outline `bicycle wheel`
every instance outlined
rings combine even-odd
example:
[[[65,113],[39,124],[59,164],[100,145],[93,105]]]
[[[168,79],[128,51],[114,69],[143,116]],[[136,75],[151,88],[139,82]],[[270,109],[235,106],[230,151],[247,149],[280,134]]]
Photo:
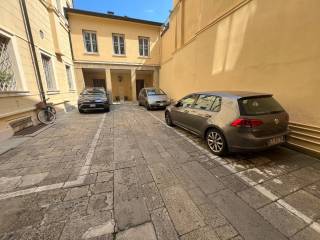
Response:
[[[54,113],[48,110],[44,109],[44,110],[39,111],[37,115],[38,120],[42,123],[45,124],[51,124],[55,122],[56,117]]]
[[[49,111],[50,111],[54,114],[56,115],[56,110],[53,106],[49,106]]]

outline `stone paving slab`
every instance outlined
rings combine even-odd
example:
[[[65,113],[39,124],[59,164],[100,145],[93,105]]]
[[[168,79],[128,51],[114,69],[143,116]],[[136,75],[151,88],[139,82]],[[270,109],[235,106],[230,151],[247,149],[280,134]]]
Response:
[[[56,125],[0,156],[0,240],[25,239],[89,239],[94,240],[129,239],[167,240],[188,239],[240,240],[247,239],[283,239],[308,240],[319,239],[320,207],[319,202],[320,160],[281,147],[254,154],[234,154],[222,159],[209,153],[202,139],[178,128],[168,128],[158,120],[163,120],[163,111],[146,111],[142,108],[132,105],[117,105],[107,114],[97,113],[89,114],[69,113],[59,118]]]
[[[242,200],[229,190],[223,190],[217,194],[210,196],[210,198],[216,206],[222,213],[239,232],[245,239],[251,240],[262,240],[273,239],[282,240],[286,239],[279,231],[272,227],[270,223],[263,219],[263,217],[256,212],[247,205]]]
[[[187,194],[181,187],[177,186],[173,186],[165,189],[160,192],[163,198],[169,213],[179,235],[182,235],[205,225],[203,217],[201,213],[197,207]]]

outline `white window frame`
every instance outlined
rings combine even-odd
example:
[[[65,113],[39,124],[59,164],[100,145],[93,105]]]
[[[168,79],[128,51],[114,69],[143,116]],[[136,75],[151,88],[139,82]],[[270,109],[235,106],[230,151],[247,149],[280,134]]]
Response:
[[[62,12],[62,7],[61,0],[56,0],[56,9],[59,11],[57,12]]]
[[[116,33],[112,33],[112,38],[113,50],[113,54],[116,56],[125,56],[126,54],[126,50],[125,35],[123,34]],[[122,53],[121,54],[120,38],[121,36],[123,39],[123,46],[124,52]],[[115,46],[115,41],[114,37],[117,37],[118,50],[118,54],[116,51]]]
[[[67,79],[68,83],[69,91],[74,91],[76,89],[75,84],[73,72],[73,67],[69,64],[65,63],[65,67]],[[69,68],[70,74],[70,78],[69,80],[68,70],[67,70]],[[70,88],[70,82],[72,86]]]
[[[17,94],[21,93],[23,94],[29,92],[26,85],[25,76],[21,59],[21,55],[20,55],[17,43],[16,36],[8,31],[0,27],[0,35],[1,35],[5,38],[7,38],[9,42],[8,45],[11,49],[12,57],[11,55],[14,66],[14,71],[16,78],[16,83],[18,87],[16,90],[10,91],[0,91],[1,94],[5,94],[7,93],[11,95],[12,93]]]
[[[43,75],[46,83],[47,91],[50,92],[57,92],[59,88],[58,87],[58,82],[56,81],[55,66],[53,59],[53,57],[49,54],[45,52],[40,50],[41,63],[42,67]],[[43,56],[49,59],[51,67],[52,78],[53,88],[49,88],[48,85],[48,81],[45,70],[43,62]]]
[[[139,55],[140,57],[144,57],[146,58],[150,57],[150,39],[149,37],[139,36],[138,39],[138,47]],[[145,40],[147,40],[148,44],[148,54],[145,53]],[[142,40],[142,52],[143,52],[141,56],[140,47],[140,40]]]
[[[96,31],[87,30],[83,30],[83,40],[85,52],[87,54],[98,54],[99,50],[98,45],[98,39],[97,35],[98,36]],[[85,35],[86,33],[90,34],[90,43],[91,51],[88,51],[87,48]],[[92,34],[95,34],[96,42],[96,50],[98,51],[93,51],[93,41]]]

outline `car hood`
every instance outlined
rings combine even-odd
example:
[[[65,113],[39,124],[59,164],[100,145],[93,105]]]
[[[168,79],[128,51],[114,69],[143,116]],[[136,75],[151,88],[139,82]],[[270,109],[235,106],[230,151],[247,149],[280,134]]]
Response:
[[[88,95],[82,95],[84,96],[80,96],[79,99],[80,102],[84,102],[89,101],[87,102],[100,101],[107,101],[107,98],[105,97],[100,96]]]

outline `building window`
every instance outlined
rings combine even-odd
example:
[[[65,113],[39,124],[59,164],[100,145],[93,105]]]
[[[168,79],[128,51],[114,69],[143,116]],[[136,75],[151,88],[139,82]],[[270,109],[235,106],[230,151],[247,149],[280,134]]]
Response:
[[[114,54],[117,55],[125,55],[125,50],[124,35],[122,34],[114,34],[112,35],[113,37],[113,42]]]
[[[47,89],[50,90],[56,90],[56,85],[54,79],[52,63],[51,58],[43,54],[41,54],[42,61],[45,75],[45,77],[47,85]]]
[[[73,82],[71,67],[67,65],[66,66],[66,70],[67,78],[68,82],[69,90],[74,90],[74,80]]]
[[[139,55],[143,57],[149,57],[150,39],[151,38],[145,37],[139,37]]]
[[[96,32],[88,31],[84,31],[83,33],[84,39],[84,43],[86,52],[89,53],[96,53],[98,52],[97,39]]]
[[[61,0],[56,0],[56,7],[59,12],[61,11]]]
[[[8,38],[2,35],[0,35],[0,92],[15,91],[17,90],[17,85],[16,78],[14,70],[14,56],[12,55],[12,51],[10,51],[10,38]]]

